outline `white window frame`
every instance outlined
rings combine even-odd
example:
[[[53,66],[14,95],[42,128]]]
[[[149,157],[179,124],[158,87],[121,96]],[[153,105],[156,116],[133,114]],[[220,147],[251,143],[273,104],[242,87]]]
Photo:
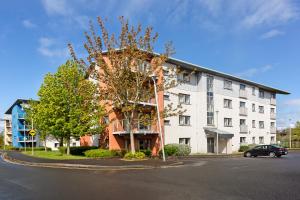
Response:
[[[185,115],[179,115],[179,125],[182,126],[190,126],[190,118],[192,117]]]
[[[259,121],[259,127],[260,129],[264,129],[264,121]]]
[[[190,95],[188,94],[179,93],[178,96],[178,100],[180,105],[181,104],[190,105]]]
[[[232,100],[230,99],[224,99],[224,108],[227,108],[232,109]]]
[[[224,89],[231,90],[232,90],[232,83],[233,85],[232,81],[225,79],[224,82]]]
[[[259,106],[259,113],[262,113],[263,115],[264,111],[264,106]]]
[[[232,127],[232,118],[224,118],[224,127]]]
[[[192,139],[188,138],[179,138],[179,144],[185,144],[189,146],[190,146],[190,140]]]

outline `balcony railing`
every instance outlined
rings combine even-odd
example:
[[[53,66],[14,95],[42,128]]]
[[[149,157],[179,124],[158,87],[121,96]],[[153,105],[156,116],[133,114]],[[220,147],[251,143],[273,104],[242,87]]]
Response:
[[[22,114],[18,114],[18,119],[25,119],[25,114],[24,113]]]
[[[239,90],[239,96],[240,98],[244,98],[247,99],[247,91],[245,90]]]
[[[27,125],[26,124],[24,128],[24,126],[25,125],[21,125],[18,127],[18,131],[22,131],[20,132],[24,131],[25,128],[25,132],[26,131],[27,131],[31,130],[31,126]]]
[[[247,116],[248,114],[248,109],[245,107],[241,107],[239,108],[240,110],[240,115]]]
[[[270,113],[270,119],[276,119],[276,113]]]
[[[272,134],[276,134],[276,127],[270,127],[270,133]]]
[[[36,142],[36,138],[35,135],[32,139],[32,136],[22,136],[18,138],[18,142]]]
[[[246,125],[240,125],[240,133],[248,133],[248,126]]]
[[[271,106],[272,105],[276,105],[276,99],[275,98],[271,98],[270,101]]]
[[[116,120],[112,122],[113,133],[129,133],[131,129],[134,133],[156,133],[158,132],[157,125],[154,121],[150,120],[144,121],[134,120],[130,125],[128,121],[129,120]]]

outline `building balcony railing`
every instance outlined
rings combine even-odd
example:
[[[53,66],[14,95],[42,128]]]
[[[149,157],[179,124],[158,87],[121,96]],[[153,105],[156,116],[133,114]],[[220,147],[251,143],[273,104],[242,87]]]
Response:
[[[7,136],[8,135],[12,135],[12,132],[10,131],[6,131]]]
[[[240,133],[248,133],[248,126],[246,125],[240,125]]]
[[[12,138],[10,137],[6,137],[6,141],[10,143],[12,142]]]
[[[275,121],[276,117],[276,113],[270,113],[270,119],[274,119]]]
[[[112,124],[112,130],[114,134],[129,133],[131,129],[133,131],[131,132],[138,133],[158,133],[158,128],[156,123],[152,120],[143,121],[135,120],[130,124],[129,124],[128,120],[114,120]]]
[[[27,125],[25,127],[23,126],[19,126],[18,129],[19,132],[26,131],[27,131],[31,130],[31,126]]]
[[[245,90],[239,90],[239,97],[242,98],[247,99],[247,91]]]
[[[36,138],[35,135],[32,139],[32,136],[22,136],[18,138],[18,142],[36,142]]]
[[[272,134],[276,134],[276,127],[270,127],[270,133]]]
[[[22,114],[18,114],[18,119],[25,119],[25,114],[24,113]]]
[[[239,111],[240,115],[247,116],[248,114],[248,109],[245,107],[241,107],[239,108],[240,112]]]
[[[271,98],[270,101],[271,106],[272,105],[276,105],[276,99],[275,98]]]

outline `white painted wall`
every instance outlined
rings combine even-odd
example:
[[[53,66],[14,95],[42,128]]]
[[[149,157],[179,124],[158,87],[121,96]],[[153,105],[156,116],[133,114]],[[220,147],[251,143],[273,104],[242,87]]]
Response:
[[[228,90],[224,89],[224,78],[222,77],[214,76],[214,111],[219,110],[218,119],[218,129],[232,133],[234,136],[230,142],[229,140],[227,144],[231,144],[232,151],[238,151],[240,144],[240,137],[246,137],[246,143],[252,144],[252,137],[255,137],[256,143],[257,145],[260,136],[264,136],[264,144],[269,144],[271,136],[274,136],[276,141],[276,134],[270,134],[270,125],[271,121],[277,122],[270,119],[270,108],[273,107],[276,111],[276,106],[271,105],[270,102],[271,93],[265,91],[265,99],[258,98],[258,88],[256,87],[255,95],[252,95],[252,85],[246,85],[247,99],[241,99],[239,93],[241,83],[233,81],[232,90]],[[190,142],[192,153],[207,153],[207,138],[203,128],[207,126],[207,105],[206,82],[207,73],[199,73],[191,76],[191,84],[183,84],[169,90],[170,94],[170,100],[164,100],[164,105],[171,103],[176,107],[178,104],[178,96],[173,94],[183,93],[190,95],[190,105],[182,105],[186,111],[184,115],[192,116],[190,126],[179,126],[179,116],[169,117],[170,125],[165,125],[165,144],[174,143],[179,143],[179,138],[190,138]],[[240,116],[239,111],[240,101],[246,102],[246,106],[248,109],[248,116]],[[248,127],[248,133],[240,133],[240,119],[246,119],[246,124]],[[224,98],[232,100],[232,109],[224,108]],[[232,127],[224,127],[224,117],[228,118],[232,118]],[[258,106],[264,106],[264,114],[258,113]],[[259,121],[264,121],[265,125],[264,129],[259,129]],[[255,103],[256,111],[252,113],[252,103]],[[256,120],[256,128],[252,128],[252,120]],[[225,153],[225,148],[219,149],[223,153]],[[169,67],[169,64],[165,64],[165,68]],[[216,113],[215,115],[215,124],[216,122]]]

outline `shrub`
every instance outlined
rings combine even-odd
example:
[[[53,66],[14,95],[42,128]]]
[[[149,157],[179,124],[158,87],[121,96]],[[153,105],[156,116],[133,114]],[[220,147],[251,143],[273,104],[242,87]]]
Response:
[[[139,151],[144,153],[146,157],[151,157],[152,155],[152,151],[149,149],[145,149],[147,150],[141,150]]]
[[[59,152],[62,154],[66,154],[67,152],[67,147],[61,146],[63,147],[58,147]]]
[[[85,151],[91,150],[94,149],[98,149],[98,147],[94,146],[80,146],[78,147],[70,147],[70,154],[73,155],[83,156]]]
[[[108,158],[116,156],[114,155],[116,154],[112,151],[104,149],[93,149],[91,150],[85,151],[84,154],[86,157],[95,158]]]
[[[114,156],[118,157],[122,157],[123,158],[127,152],[127,150],[123,149],[121,150],[111,150],[111,151],[114,155]]]
[[[8,150],[20,151],[24,151],[25,149],[24,147],[17,147],[9,146],[5,146],[5,149]],[[43,151],[46,149],[43,147],[34,147],[34,151]],[[51,148],[47,147],[47,151],[51,151]],[[31,150],[31,147],[27,147],[26,149],[29,150]]]
[[[241,145],[239,149],[239,152],[244,152],[250,149],[251,148],[247,145]]]
[[[191,153],[191,149],[189,145],[183,144],[167,144],[167,146],[166,144],[164,148],[165,152],[165,155],[168,156],[187,156]],[[159,152],[160,156],[162,155],[162,151]]]
[[[145,154],[142,152],[138,152],[134,153],[130,152],[128,153],[126,153],[124,157],[126,159],[130,159],[128,160],[135,159],[144,159],[145,158]]]

